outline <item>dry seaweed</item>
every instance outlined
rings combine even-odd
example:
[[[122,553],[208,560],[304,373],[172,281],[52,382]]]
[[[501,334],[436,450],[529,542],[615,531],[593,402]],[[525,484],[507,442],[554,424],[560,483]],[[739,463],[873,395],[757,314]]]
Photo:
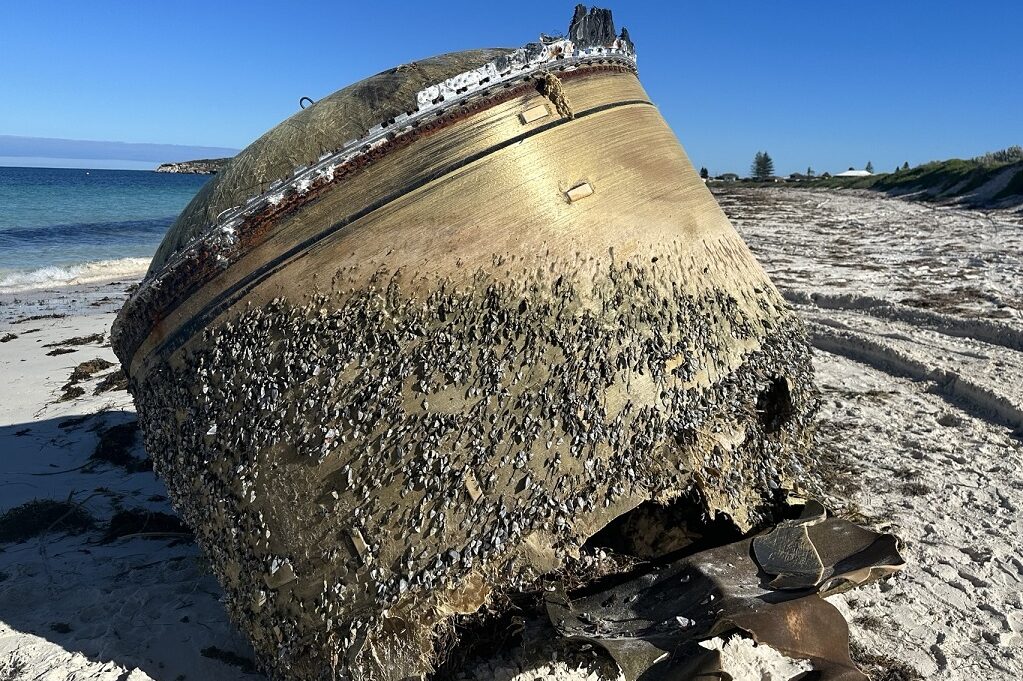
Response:
[[[94,374],[114,366],[113,362],[100,358],[96,358],[81,363],[72,371],[68,383],[81,381],[91,378]]]
[[[62,347],[58,347],[46,353],[47,356],[57,356],[65,354],[69,354],[77,351],[72,348]],[[43,346],[46,347],[52,347],[50,346]]]
[[[191,533],[178,517],[170,514],[138,508],[117,511],[111,519],[103,539],[105,543],[119,538],[136,535],[160,537],[168,535],[191,536]]]
[[[0,343],[5,343],[14,340],[19,337],[15,334],[11,333],[8,333],[0,337]]]
[[[10,509],[0,516],[0,542],[21,542],[51,532],[81,533],[93,527],[93,519],[86,509],[70,500],[60,501],[49,499],[36,499]]]
[[[85,390],[79,386],[69,384],[64,386],[62,394],[57,401],[59,402],[63,402],[72,400],[82,396],[85,394]]]
[[[90,335],[73,337],[54,343],[44,345],[43,347],[72,346],[77,346],[95,343],[100,343],[104,340],[105,336],[102,332]]]
[[[29,316],[20,318],[12,322],[12,325],[26,323],[30,321],[53,319],[61,319],[67,317],[67,314],[61,313],[54,313],[52,314],[48,314]]]
[[[100,438],[93,453],[90,458],[91,461],[101,461],[125,468],[128,472],[138,472],[152,470],[152,463],[150,459],[136,457],[132,452],[138,438],[138,421],[131,421],[106,428],[100,432]]]
[[[77,385],[80,381],[89,379],[96,373],[114,366],[111,362],[101,358],[95,358],[79,364],[72,372],[67,383],[62,388],[62,393],[57,402],[65,402],[83,396],[86,390]],[[74,352],[74,350],[62,348],[47,354],[64,354],[60,351]]]
[[[901,489],[904,495],[909,496],[924,496],[934,491],[927,485],[917,481],[909,481],[901,484]]]
[[[128,384],[127,378],[124,374],[123,369],[119,369],[103,377],[98,383],[94,390],[94,395],[99,395],[106,392],[122,390],[127,390]]]

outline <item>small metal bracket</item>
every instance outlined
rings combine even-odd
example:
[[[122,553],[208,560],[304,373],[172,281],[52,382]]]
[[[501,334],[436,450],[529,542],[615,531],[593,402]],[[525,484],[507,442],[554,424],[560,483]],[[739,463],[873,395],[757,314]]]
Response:
[[[594,193],[593,187],[587,182],[583,182],[569,189],[566,193],[566,195],[570,203],[583,199],[590,196]]]
[[[519,114],[520,122],[524,125],[531,123],[544,118],[550,115],[550,111],[546,105],[542,104],[528,108]]]

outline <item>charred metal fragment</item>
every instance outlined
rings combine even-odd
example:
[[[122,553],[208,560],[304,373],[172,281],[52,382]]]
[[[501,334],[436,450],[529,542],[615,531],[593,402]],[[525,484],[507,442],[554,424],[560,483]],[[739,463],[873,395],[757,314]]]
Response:
[[[581,597],[571,599],[563,589],[555,589],[546,598],[547,611],[553,625],[563,636],[596,644],[609,651],[628,681],[697,678],[717,664],[716,655],[696,643],[737,629],[790,656],[810,661],[822,680],[866,681],[850,659],[847,624],[839,611],[820,597],[891,574],[904,566],[893,536],[875,533],[842,520],[826,518],[824,508],[812,501],[802,518],[784,523],[768,534],[700,552],[686,558],[654,567],[645,573],[604,590],[590,590]],[[813,536],[797,550],[791,550],[786,530],[809,529]],[[822,567],[811,576],[806,568],[808,551],[821,558]]]
[[[616,34],[611,10],[593,7],[587,12],[586,6],[582,4],[577,4],[566,37],[580,47],[608,47],[614,44],[618,37]],[[627,37],[627,33],[623,35]]]

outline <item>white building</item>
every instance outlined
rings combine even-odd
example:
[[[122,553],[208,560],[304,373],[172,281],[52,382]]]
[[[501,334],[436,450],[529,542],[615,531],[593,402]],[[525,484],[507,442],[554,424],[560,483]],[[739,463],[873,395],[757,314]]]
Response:
[[[865,170],[858,170],[850,169],[846,171],[833,176],[836,177],[842,178],[847,177],[868,177],[874,174]]]

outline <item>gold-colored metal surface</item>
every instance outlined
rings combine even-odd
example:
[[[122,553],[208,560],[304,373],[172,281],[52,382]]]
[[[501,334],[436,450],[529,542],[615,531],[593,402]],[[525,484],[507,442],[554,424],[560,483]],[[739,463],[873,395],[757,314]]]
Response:
[[[511,225],[535,226],[578,221],[577,212],[567,213],[564,192],[582,180],[596,176],[588,171],[613,154],[625,151],[625,156],[600,173],[650,173],[639,195],[651,195],[653,201],[638,213],[629,178],[617,179],[618,187],[606,194],[611,209],[590,208],[587,218],[605,223],[622,215],[629,223],[645,221],[647,214],[661,224],[675,224],[676,216],[698,229],[731,232],[731,227],[698,177],[695,184],[684,173],[689,163],[676,139],[652,106],[637,78],[630,73],[609,73],[565,81],[564,86],[581,117],[578,121],[565,121],[546,131],[542,126],[532,137],[515,141],[523,132],[518,112],[547,102],[538,92],[486,110],[439,134],[396,152],[352,178],[307,209],[277,225],[273,234],[159,323],[133,357],[131,371],[172,332],[259,267],[343,220],[403,189],[472,158],[472,162],[402,196],[341,230],[358,242],[360,225],[378,222],[374,215],[389,215],[401,234],[398,246],[369,231],[367,238],[397,250],[391,264],[448,263],[436,273],[449,274],[456,257],[467,267],[490,254],[467,255],[482,225],[491,224],[497,231],[515,233]],[[412,215],[397,214],[398,207],[421,195],[448,212],[442,218],[424,205],[415,207]],[[473,185],[457,196],[445,193],[452,181],[471,172]],[[677,205],[679,199],[686,200],[687,217],[657,210],[657,203]],[[617,108],[647,111],[647,118],[611,115]],[[494,186],[510,187],[499,196],[482,197]],[[657,169],[661,160],[670,160],[670,168]],[[443,198],[431,198],[435,187],[444,193]],[[468,234],[459,233],[462,225],[474,228]],[[590,237],[594,241],[602,237],[597,231]],[[491,243],[488,235],[481,244]]]

